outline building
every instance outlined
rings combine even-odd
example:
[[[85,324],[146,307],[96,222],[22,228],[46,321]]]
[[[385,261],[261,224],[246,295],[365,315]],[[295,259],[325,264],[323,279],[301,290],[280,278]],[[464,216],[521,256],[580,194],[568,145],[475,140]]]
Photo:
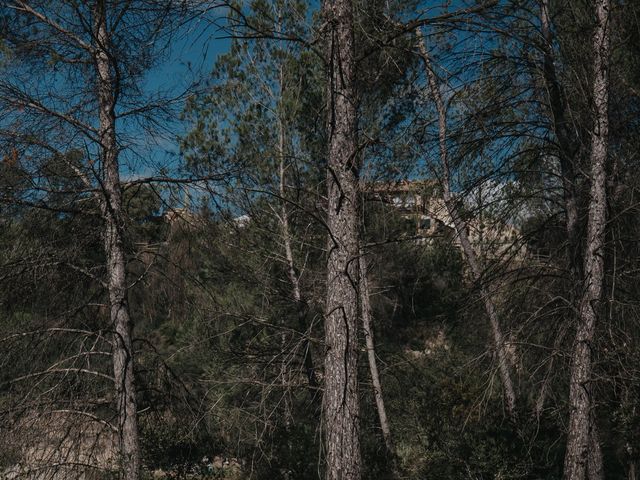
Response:
[[[454,243],[459,246],[458,236],[452,219],[442,197],[442,189],[436,180],[423,180],[417,181],[403,180],[395,182],[375,182],[367,185],[366,195],[370,200],[383,202],[397,210],[406,223],[406,233],[408,237],[414,237],[418,243],[427,243],[434,238],[451,238]],[[494,217],[485,211],[480,210],[472,212],[467,210],[460,213],[466,216],[467,234],[472,245],[480,256],[497,258],[518,243],[520,238],[520,231],[513,225]]]
[[[379,201],[391,206],[399,212],[405,222],[407,235],[414,236],[424,240],[439,236],[454,235],[455,231],[451,222],[444,202],[438,193],[439,187],[435,181],[412,181],[405,180],[396,182],[376,182],[368,185],[366,194],[370,200]]]

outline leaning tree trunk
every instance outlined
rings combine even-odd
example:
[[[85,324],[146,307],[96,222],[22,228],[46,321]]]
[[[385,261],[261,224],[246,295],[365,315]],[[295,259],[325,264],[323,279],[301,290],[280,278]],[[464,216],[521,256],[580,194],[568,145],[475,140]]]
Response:
[[[543,38],[543,76],[548,95],[549,106],[552,119],[553,128],[558,141],[559,150],[560,170],[565,207],[569,270],[574,277],[581,275],[581,255],[579,245],[578,205],[577,182],[575,159],[578,149],[578,142],[571,130],[571,126],[567,118],[566,103],[555,67],[555,60],[553,50],[553,41],[549,8],[549,0],[541,0],[540,11],[541,30]]]
[[[506,346],[494,302],[490,294],[484,286],[480,283],[482,272],[475,252],[467,234],[468,226],[460,214],[458,204],[451,192],[451,184],[449,162],[446,142],[447,130],[446,109],[439,88],[436,76],[432,68],[429,54],[422,31],[419,27],[416,31],[418,39],[418,46],[425,68],[430,91],[438,113],[440,159],[443,173],[442,183],[443,197],[448,213],[452,220],[466,260],[473,278],[480,286],[480,294],[488,317],[498,364],[498,370],[503,385],[507,414],[513,420],[516,416],[516,396],[509,367],[509,357],[506,350]]]
[[[325,320],[325,345],[323,413],[325,418],[326,480],[358,480],[361,476],[359,433],[359,408],[357,368],[358,352],[358,173],[356,134],[356,105],[354,75],[355,62],[354,53],[353,16],[351,0],[325,0],[323,11],[327,23],[328,97],[328,163],[327,167],[328,201],[327,222],[328,232],[327,289]]]
[[[584,289],[579,305],[579,316],[572,360],[569,397],[570,411],[569,427],[564,468],[564,477],[568,480],[583,480],[588,477],[597,476],[598,472],[589,472],[599,461],[593,456],[599,452],[593,448],[595,419],[593,415],[592,351],[597,317],[597,312],[602,296],[604,272],[604,252],[606,213],[606,163],[608,151],[608,74],[610,49],[609,32],[609,20],[610,0],[595,0],[597,22],[593,42],[593,88],[594,122],[591,143],[590,165],[591,183],[587,232],[587,240],[584,257]]]
[[[577,191],[577,179],[575,162],[578,149],[576,146],[578,142],[571,130],[567,116],[566,102],[555,67],[555,56],[553,50],[553,39],[549,6],[549,0],[540,0],[540,21],[542,37],[543,65],[542,71],[544,83],[547,93],[553,129],[558,142],[558,154],[565,212],[565,229],[567,236],[567,264],[570,277],[569,281],[574,285],[582,285],[581,257],[579,234]],[[551,380],[555,356],[551,356],[535,405],[535,412],[537,419],[541,416],[549,389],[549,384]],[[555,338],[553,351],[554,355],[564,340],[565,332],[561,331]],[[572,292],[570,299],[570,305],[574,306],[576,299],[576,293]]]
[[[540,7],[541,32],[543,39],[543,76],[548,94],[548,98],[554,131],[558,140],[561,178],[565,208],[565,228],[567,235],[567,263],[571,284],[580,286],[583,284],[582,257],[579,235],[577,179],[575,162],[578,149],[578,140],[571,131],[566,111],[566,102],[555,67],[549,0],[541,0]],[[588,469],[590,480],[600,480],[603,475],[602,455],[594,412],[591,416],[590,443],[592,452]],[[536,402],[535,411],[537,419],[541,416],[547,394],[555,357],[552,355]],[[554,355],[564,338],[564,331],[554,340]],[[576,305],[577,292],[573,291],[570,298],[570,305]]]
[[[135,389],[131,327],[126,279],[125,254],[123,241],[124,223],[116,138],[115,101],[114,93],[115,85],[108,51],[110,40],[107,25],[105,1],[98,0],[94,11],[95,33],[95,64],[97,72],[97,88],[99,115],[99,130],[102,167],[102,179],[103,197],[101,203],[102,214],[104,221],[104,245],[107,261],[107,281],[109,297],[110,319],[114,330],[113,341],[113,363],[118,421],[119,447],[122,477],[128,480],[135,480],[139,479],[140,463],[136,393]]]
[[[390,457],[394,457],[394,448],[388,419],[386,411],[378,367],[376,358],[374,337],[372,327],[370,293],[367,275],[368,271],[367,261],[364,255],[364,251],[361,250],[359,259],[360,301],[364,338],[365,337],[367,355],[378,416],[386,448]]]
[[[304,335],[303,348],[303,365],[307,378],[312,398],[316,398],[316,393],[318,384],[314,366],[310,343],[308,337],[307,313],[308,309],[307,303],[301,292],[300,283],[300,276],[296,268],[293,254],[292,239],[286,195],[286,154],[287,146],[284,120],[281,115],[278,119],[278,144],[279,166],[279,193],[281,205],[279,218],[281,226],[283,244],[285,255],[287,276],[291,286],[293,299],[295,303],[299,328]],[[284,75],[281,67],[280,77],[281,97],[284,92]]]

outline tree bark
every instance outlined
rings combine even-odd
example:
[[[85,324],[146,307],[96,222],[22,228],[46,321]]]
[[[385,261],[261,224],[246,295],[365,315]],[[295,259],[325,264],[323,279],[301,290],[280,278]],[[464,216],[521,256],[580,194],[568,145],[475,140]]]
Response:
[[[307,326],[307,303],[302,295],[300,287],[300,278],[296,269],[293,255],[292,242],[286,198],[286,184],[285,180],[286,172],[286,143],[284,120],[280,117],[278,121],[279,175],[279,192],[281,204],[280,219],[285,257],[287,264],[286,266],[287,276],[291,285],[293,299],[295,303],[299,328],[304,332],[305,338],[303,346],[303,364],[308,381],[309,386],[312,390],[311,394],[313,399],[318,384],[314,366],[310,343],[306,334]],[[281,69],[280,79],[281,87],[281,91],[283,90],[284,80],[282,71]]]
[[[590,424],[589,447],[590,448],[587,472],[588,480],[603,480],[604,476],[604,470],[602,454],[600,443],[599,431],[597,425],[597,420],[594,409],[592,407],[590,418]]]
[[[126,262],[123,239],[124,233],[124,223],[116,135],[115,99],[116,82],[113,77],[109,53],[110,41],[107,25],[105,1],[98,0],[94,9],[95,63],[97,78],[97,88],[99,115],[99,131],[102,168],[103,197],[101,203],[101,209],[104,222],[104,245],[107,262],[107,280],[109,299],[110,319],[114,330],[113,341],[113,364],[118,422],[119,446],[122,477],[128,480],[138,480],[140,470],[140,455],[137,416],[137,406],[133,363],[132,330],[128,301],[128,291],[126,281]]]
[[[565,228],[567,235],[567,263],[571,284],[576,285],[583,285],[582,256],[580,246],[578,212],[578,188],[575,162],[578,149],[575,146],[578,140],[571,131],[570,125],[566,117],[566,103],[555,67],[555,57],[553,51],[553,38],[551,30],[551,21],[549,9],[549,0],[540,0],[541,31],[543,38],[543,75],[547,89],[554,131],[558,140],[560,165],[565,207]],[[590,480],[599,480],[603,475],[602,456],[596,422],[592,417],[590,445],[593,453],[590,458],[589,475]],[[536,415],[538,419],[543,411],[554,362],[554,357],[552,357],[536,402]],[[564,330],[554,343],[554,352],[560,346],[564,336]],[[573,292],[569,300],[571,305],[575,305],[577,294]]]
[[[447,131],[446,109],[439,88],[437,79],[431,65],[431,61],[422,31],[419,27],[416,31],[420,55],[424,63],[430,91],[437,109],[438,114],[440,158],[443,174],[442,182],[443,192],[443,197],[448,213],[452,220],[466,260],[471,272],[473,280],[479,284],[480,294],[488,317],[498,364],[498,370],[503,385],[507,415],[512,419],[516,419],[516,396],[509,367],[509,357],[507,353],[504,338],[493,299],[484,286],[480,283],[482,272],[475,252],[467,234],[468,225],[460,215],[457,202],[451,192],[451,184],[449,163],[446,143]]]
[[[594,448],[593,442],[595,421],[593,415],[592,350],[597,318],[597,310],[602,297],[604,270],[604,252],[606,213],[606,164],[608,152],[608,75],[610,50],[609,31],[609,20],[610,0],[595,0],[597,22],[593,42],[593,88],[594,122],[591,138],[590,168],[591,182],[587,231],[587,240],[584,257],[584,284],[582,297],[579,304],[579,315],[572,360],[569,398],[570,410],[569,427],[564,468],[564,475],[567,480],[583,480],[599,472],[588,472],[597,460],[596,455],[600,455],[599,448]]]
[[[360,251],[359,265],[360,267],[360,302],[364,336],[365,336],[367,355],[369,367],[372,380],[373,389],[380,425],[383,435],[384,442],[390,457],[394,456],[395,452],[388,419],[386,411],[380,378],[376,360],[375,345],[371,319],[371,313],[370,294],[367,275],[368,271],[367,262],[363,251]]]
[[[634,449],[632,445],[627,441],[625,448],[629,457],[627,464],[627,480],[637,480],[637,473],[636,461],[634,457]]]
[[[565,113],[566,103],[555,67],[555,57],[553,51],[553,39],[548,0],[540,0],[540,22],[543,41],[542,47],[543,53],[543,79],[546,87],[553,129],[558,141],[558,153],[565,211],[565,230],[567,234],[567,263],[571,281],[576,285],[582,285],[579,255],[577,190],[574,160],[573,136],[568,125]],[[539,419],[542,413],[548,393],[554,367],[555,353],[560,347],[566,333],[562,331],[555,337],[552,355],[546,370],[535,404],[535,416]],[[571,306],[575,305],[575,294],[568,299]]]
[[[553,38],[551,30],[551,22],[549,10],[549,0],[541,0],[540,8],[541,31],[543,38],[543,75],[548,94],[554,132],[558,141],[559,150],[560,170],[565,208],[569,270],[574,279],[581,277],[581,257],[579,237],[577,179],[575,163],[575,157],[577,153],[577,140],[571,131],[571,127],[566,114],[566,103],[555,67],[555,57],[553,51]]]
[[[361,478],[361,466],[359,436],[359,408],[357,368],[358,354],[358,173],[356,129],[357,125],[354,75],[355,69],[352,0],[325,0],[323,7],[324,17],[327,23],[328,97],[328,163],[327,167],[328,201],[327,223],[328,229],[327,290],[325,318],[325,345],[323,414],[325,430],[326,480],[356,480]]]

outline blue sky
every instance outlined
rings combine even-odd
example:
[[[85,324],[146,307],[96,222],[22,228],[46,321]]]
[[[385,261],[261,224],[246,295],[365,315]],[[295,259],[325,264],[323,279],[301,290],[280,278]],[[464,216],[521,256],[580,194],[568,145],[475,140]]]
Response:
[[[166,97],[175,97],[196,84],[203,85],[209,77],[218,56],[229,51],[231,42],[216,24],[217,19],[210,16],[197,19],[184,26],[173,36],[165,59],[146,74],[142,87],[146,94],[152,96],[160,94]],[[184,99],[180,99],[174,106],[176,116],[165,131],[152,135],[143,129],[130,124],[122,125],[127,134],[133,141],[126,160],[122,163],[122,176],[128,179],[156,174],[160,168],[175,170],[179,163],[178,137],[188,131],[189,125],[179,120],[179,116],[184,106]]]
[[[174,35],[168,57],[156,68],[149,72],[147,76],[146,87],[150,89],[173,87],[184,83],[184,81],[195,74],[208,74],[212,69],[218,55],[227,51],[230,46],[230,39],[224,38],[226,33],[219,28],[217,18],[199,18],[184,26]]]

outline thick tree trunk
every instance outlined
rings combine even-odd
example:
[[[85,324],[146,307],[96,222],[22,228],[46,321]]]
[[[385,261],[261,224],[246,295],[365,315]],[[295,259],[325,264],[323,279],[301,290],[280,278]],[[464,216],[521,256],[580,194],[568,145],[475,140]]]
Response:
[[[110,319],[114,330],[113,343],[113,363],[118,421],[119,445],[121,458],[122,478],[129,480],[139,479],[140,463],[140,455],[138,434],[137,411],[131,332],[132,327],[129,312],[125,265],[126,261],[123,241],[124,223],[118,161],[118,148],[116,140],[115,99],[114,95],[115,85],[112,74],[108,50],[110,41],[107,26],[105,2],[98,0],[94,11],[95,33],[95,61],[97,73],[97,86],[99,117],[99,129],[102,166],[103,197],[101,204],[104,223],[104,246],[107,259],[107,282],[109,294]]]
[[[593,87],[594,123],[591,141],[590,168],[591,182],[587,234],[587,240],[584,258],[584,290],[579,305],[579,316],[572,361],[569,400],[571,410],[564,469],[564,475],[567,480],[585,480],[589,469],[597,460],[594,455],[599,455],[599,448],[594,448],[593,442],[595,421],[593,416],[592,383],[592,352],[597,316],[597,311],[602,295],[604,272],[604,249],[606,216],[606,163],[608,151],[608,101],[609,33],[609,20],[610,0],[595,0],[597,22],[593,43]]]
[[[447,130],[446,109],[439,88],[436,76],[432,68],[429,54],[422,31],[419,27],[416,31],[418,39],[418,47],[425,66],[430,92],[436,106],[439,122],[439,143],[441,164],[443,172],[442,184],[444,201],[448,212],[452,220],[466,260],[474,280],[480,284],[480,292],[489,321],[498,363],[498,370],[503,385],[507,414],[513,420],[516,416],[516,396],[509,367],[509,357],[494,302],[490,294],[480,283],[482,272],[475,252],[467,234],[468,226],[459,213],[458,204],[451,192],[451,184],[449,163],[446,142]]]
[[[394,448],[384,401],[381,382],[377,364],[374,338],[371,319],[371,313],[370,294],[367,275],[368,271],[367,262],[363,251],[360,251],[359,266],[360,264],[360,302],[364,336],[365,336],[366,346],[369,368],[372,380],[373,390],[380,424],[388,454],[392,457],[394,456]]]
[[[328,88],[328,170],[327,174],[328,194],[327,224],[329,232],[327,270],[327,291],[325,319],[325,346],[323,411],[325,431],[326,480],[355,480],[361,478],[361,466],[359,436],[359,408],[357,368],[358,349],[358,173],[356,129],[356,103],[354,77],[355,60],[354,53],[353,16],[351,0],[325,0],[323,8],[328,30],[327,57],[329,63]]]

